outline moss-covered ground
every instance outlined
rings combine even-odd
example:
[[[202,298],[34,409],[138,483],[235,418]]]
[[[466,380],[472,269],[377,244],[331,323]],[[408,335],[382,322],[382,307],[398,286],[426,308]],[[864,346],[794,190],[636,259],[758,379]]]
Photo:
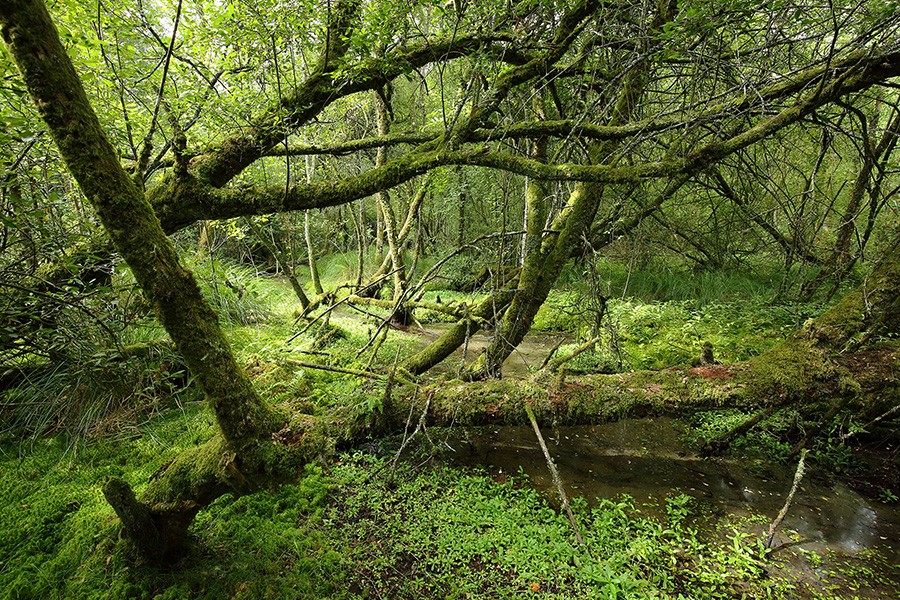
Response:
[[[324,463],[308,466],[293,484],[243,497],[224,496],[199,514],[191,528],[192,550],[172,569],[160,570],[138,563],[118,536],[115,516],[99,490],[106,476],[122,476],[140,493],[157,471],[175,456],[210,439],[214,430],[212,417],[190,388],[161,402],[103,417],[122,420],[113,436],[72,437],[50,431],[39,435],[5,434],[0,452],[0,598],[500,598],[530,596],[552,598],[853,598],[856,594],[835,589],[816,596],[793,578],[768,575],[758,538],[749,534],[749,524],[737,522],[724,543],[710,541],[698,533],[699,518],[688,498],[676,492],[649,518],[627,496],[590,506],[576,498],[573,508],[586,543],[579,547],[566,517],[520,475],[500,484],[482,472],[448,467],[422,448],[392,463],[398,439],[374,440],[362,449],[343,449]],[[204,291],[225,316],[226,332],[255,385],[269,402],[312,413],[348,406],[363,419],[380,410],[386,381],[297,366],[298,361],[385,372],[424,343],[412,333],[391,331],[373,359],[374,345],[359,353],[378,325],[343,308],[330,319],[328,339],[317,326],[291,340],[304,324],[295,322],[296,303],[287,284],[275,278],[258,278],[227,263],[206,272]],[[772,289],[761,286],[756,292],[667,302],[644,296],[609,301],[609,318],[601,324],[601,345],[570,363],[572,370],[585,372],[655,368],[692,361],[704,341],[711,341],[720,361],[743,360],[772,347],[818,307],[770,303]],[[555,291],[535,326],[570,333],[573,340],[590,336],[590,303],[576,286]],[[758,427],[753,437],[736,445],[751,452],[787,456],[785,437],[796,424],[783,415]],[[697,416],[697,443],[711,437],[745,416],[731,413]],[[160,336],[150,321],[129,333],[138,341]],[[427,299],[442,293],[445,302],[473,297],[432,289]]]
[[[690,498],[675,491],[648,517],[630,497],[601,501],[590,508],[579,498],[573,504],[585,543],[578,546],[567,518],[520,475],[498,484],[483,472],[450,468],[415,453],[394,465],[392,452],[398,440],[384,440],[338,456],[326,466],[310,465],[294,484],[240,498],[225,496],[200,513],[191,529],[193,547],[189,555],[172,568],[161,570],[138,564],[116,535],[115,517],[97,489],[106,475],[123,475],[140,490],[160,464],[209,433],[210,423],[201,407],[191,405],[181,414],[161,417],[146,426],[145,435],[128,443],[92,444],[73,455],[59,439],[45,439],[24,455],[7,445],[0,460],[3,539],[0,548],[0,598],[508,598],[526,596],[552,598],[795,598],[807,589],[801,578],[782,575],[779,561],[764,560],[761,542],[756,533],[765,517],[737,520],[721,541],[699,533],[703,521]],[[836,589],[820,598],[852,598],[858,595]],[[806,559],[813,566],[824,558],[812,552]],[[869,568],[878,577],[877,555]]]

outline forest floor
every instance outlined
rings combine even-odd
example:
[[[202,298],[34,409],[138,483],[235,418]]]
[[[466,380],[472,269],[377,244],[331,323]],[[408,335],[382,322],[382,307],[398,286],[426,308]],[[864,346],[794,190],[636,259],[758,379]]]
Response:
[[[323,463],[310,465],[296,483],[242,497],[224,496],[199,514],[191,529],[193,549],[175,568],[163,570],[139,564],[116,534],[117,520],[99,490],[106,476],[123,476],[139,492],[166,461],[210,437],[215,424],[191,385],[163,400],[141,395],[142,405],[96,417],[76,441],[61,422],[51,432],[24,438],[4,434],[0,459],[0,598],[508,598],[894,598],[900,586],[897,543],[900,522],[896,482],[870,477],[878,469],[896,470],[896,452],[881,442],[873,454],[826,441],[810,453],[811,472],[776,537],[776,551],[767,553],[762,538],[790,486],[794,463],[787,460],[792,432],[803,426],[787,410],[733,445],[731,457],[714,461],[699,460],[691,449],[746,417],[735,410],[699,414],[686,421],[631,421],[590,428],[544,431],[567,485],[584,545],[577,544],[530,430],[428,429],[398,453],[404,435],[370,441],[357,448],[343,448]],[[682,281],[682,295],[649,277],[631,279],[634,295],[612,300],[598,349],[568,362],[570,373],[660,368],[693,360],[703,340],[712,342],[721,361],[744,360],[764,351],[822,307],[771,303],[770,286],[714,280],[718,294]],[[384,368],[426,343],[420,333],[392,331],[373,362],[357,352],[375,327],[358,316],[338,315],[329,324],[338,333],[317,347],[315,330],[286,343],[296,333],[290,289],[277,279],[254,277],[230,266],[227,277],[245,290],[240,301],[230,287],[206,290],[228,322],[229,337],[261,393],[275,404],[300,397],[318,409],[350,405],[363,416],[378,410],[384,383],[290,364],[290,359]],[[536,320],[536,349],[570,351],[587,335],[591,318],[582,289],[564,282]],[[839,482],[866,481],[864,497]],[[833,440],[856,424],[836,422]],[[151,339],[160,333],[150,324],[137,337]],[[446,302],[462,295],[434,289]]]

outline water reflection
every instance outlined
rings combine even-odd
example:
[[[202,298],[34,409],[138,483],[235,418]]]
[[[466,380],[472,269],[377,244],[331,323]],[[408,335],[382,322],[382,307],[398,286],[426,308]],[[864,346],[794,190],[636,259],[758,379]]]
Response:
[[[712,517],[753,512],[773,518],[782,507],[793,478],[793,470],[769,466],[755,473],[734,461],[702,459],[690,453],[681,439],[680,425],[670,419],[642,419],[623,421],[599,426],[547,429],[544,434],[570,495],[584,497],[589,503],[598,498],[610,498],[623,493],[631,495],[639,505],[645,503],[661,505],[665,497],[681,491],[697,498],[706,513]],[[847,553],[854,553],[866,548],[879,547],[892,563],[900,562],[900,510],[872,503],[840,483],[830,488],[817,484],[807,475],[779,532],[794,531],[806,540]],[[450,430],[446,441],[454,449],[452,460],[461,465],[484,465],[497,477],[523,470],[536,488],[550,491],[554,488],[547,467],[530,427],[492,427]]]

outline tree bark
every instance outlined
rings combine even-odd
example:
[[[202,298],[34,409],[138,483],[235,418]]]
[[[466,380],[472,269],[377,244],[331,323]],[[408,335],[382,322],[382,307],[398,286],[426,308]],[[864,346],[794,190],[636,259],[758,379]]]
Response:
[[[0,9],[3,36],[25,79],[29,91],[58,146],[67,166],[96,210],[116,248],[130,266],[139,284],[152,303],[159,318],[207,395],[229,445],[238,450],[255,439],[271,420],[245,375],[236,364],[214,314],[203,299],[191,273],[181,266],[172,243],[166,236],[146,199],[118,162],[117,155],[100,126],[43,3],[36,0],[9,0]]]
[[[149,505],[141,509],[125,483],[115,479],[107,483],[105,492],[123,522],[125,532],[150,560],[160,559],[159,546],[174,550],[198,508],[228,490],[254,490],[266,477],[278,478],[270,466],[273,454],[270,436],[284,421],[261,401],[243,370],[237,365],[212,309],[207,305],[191,273],[180,265],[173,243],[167,238],[146,197],[120,165],[116,153],[99,124],[45,6],[38,0],[11,0],[0,4],[0,31],[25,80],[26,85],[67,166],[96,211],[117,250],[123,256],[160,321],[203,390],[221,434],[196,451],[180,456],[146,492]]]
[[[469,338],[480,330],[486,322],[490,322],[507,307],[514,294],[511,290],[499,290],[494,292],[474,306],[469,309],[469,314],[455,323],[451,328],[432,343],[405,361],[403,367],[411,373],[418,375],[424,373],[447,358]]]
[[[322,295],[324,291],[320,280],[317,263],[315,250],[312,241],[310,226],[310,215],[308,209],[304,213],[304,238],[307,252],[308,264],[313,285],[314,290],[317,295]],[[305,156],[305,171],[307,186],[312,182],[314,166],[314,157]]]
[[[146,196],[122,168],[116,153],[103,132],[43,3],[38,0],[5,0],[0,3],[0,31],[68,167],[99,216],[114,245],[131,268],[144,293],[206,395],[220,430],[210,441],[187,452],[160,469],[139,501],[121,479],[108,480],[104,492],[122,521],[124,531],[151,560],[165,561],[180,548],[186,528],[197,511],[225,492],[246,493],[290,479],[305,462],[332,450],[336,442],[359,437],[365,430],[356,419],[338,414],[326,420],[305,414],[279,415],[264,404],[237,364],[212,310],[205,302],[191,273],[183,268]],[[534,400],[536,417],[564,422],[594,422],[632,413],[680,410],[684,408],[828,400],[848,397],[879,402],[896,400],[898,351],[895,346],[869,347],[880,334],[897,334],[900,314],[900,239],[898,235],[883,259],[859,289],[769,353],[748,363],[587,378],[556,389],[533,383],[491,382],[434,388],[433,419],[466,423],[489,422],[525,422],[524,399]],[[197,158],[188,173],[169,173],[153,194],[161,209],[169,211],[172,227],[195,219],[190,210],[203,210],[221,200],[240,204],[241,215],[295,207],[298,190],[272,192],[272,197],[210,187],[224,184],[282,138],[285,125],[267,115],[251,138],[229,141],[220,151]],[[799,118],[838,93],[835,86],[823,86],[822,99],[811,98],[732,139],[683,156],[677,171],[666,165],[624,172],[630,179],[695,169],[747,145]],[[545,242],[547,264],[560,266],[593,219],[602,183],[579,183],[564,219]],[[330,73],[343,50],[343,40],[331,36],[319,68],[301,92],[286,101],[305,109],[290,112],[290,124],[303,123],[338,96]],[[426,149],[362,181],[364,190],[408,179],[438,165],[486,156],[481,150],[453,151]],[[528,65],[535,72],[553,64],[568,49],[579,25],[600,3],[581,3],[563,19],[566,26],[545,58]],[[499,87],[478,118],[452,132],[458,142],[495,111],[508,90],[531,71],[512,72],[501,75]],[[532,319],[557,273],[545,267],[537,279],[520,284],[524,314]],[[898,70],[887,58],[841,84],[846,91]],[[330,32],[344,32],[359,3],[343,2]],[[585,175],[612,178],[595,146]],[[347,89],[371,89],[390,75],[381,72],[360,83],[349,82]],[[298,193],[353,196],[338,185],[329,190],[308,185]],[[615,115],[632,113],[635,98],[625,92]],[[562,174],[570,178],[578,169],[546,169],[538,163],[537,176]],[[493,303],[482,303],[476,317],[491,318]],[[512,321],[506,325],[511,340],[525,330]],[[211,198],[212,204],[185,207],[199,196]],[[413,59],[394,67],[398,74],[416,63]],[[458,327],[469,332],[467,320]],[[427,52],[445,52],[438,46]]]
[[[309,307],[310,301],[298,279],[292,261],[288,260],[285,254],[274,239],[270,239],[262,229],[249,218],[244,220],[257,239],[273,256],[287,278],[303,309]]]
[[[873,132],[862,141],[864,148],[861,165],[853,184],[847,206],[844,210],[832,250],[814,279],[803,286],[801,290],[801,301],[809,301],[829,276],[834,279],[828,298],[831,298],[856,261],[851,250],[852,239],[858,230],[856,220],[863,207],[863,200],[866,193],[870,188],[873,173],[879,166],[883,168],[896,147],[898,135],[900,131],[900,110],[890,120],[877,144]],[[863,255],[868,236],[859,236],[860,246],[855,254],[856,257]],[[872,130],[877,124],[877,119],[873,118],[867,128]],[[865,125],[865,117],[859,114],[860,121]]]
[[[579,182],[570,196],[568,206],[553,220],[548,236],[543,236],[543,213],[544,189],[540,179],[529,179],[528,204],[534,214],[526,234],[527,253],[516,293],[485,352],[471,368],[472,376],[499,378],[502,374],[502,364],[524,338],[562,269],[576,247],[589,236],[593,222],[603,198],[605,186],[599,183]],[[645,58],[628,72],[609,123],[612,127],[630,121],[644,91],[650,67],[649,59]],[[588,146],[588,162],[593,165],[602,164],[613,166],[618,162],[618,142],[591,142]],[[653,34],[674,17],[674,6],[662,1],[649,29]],[[544,154],[539,144],[534,149],[536,162],[543,162]],[[539,106],[538,117],[542,116],[543,110]]]
[[[384,237],[387,243],[392,269],[394,311],[390,319],[404,326],[409,324],[411,315],[403,307],[402,300],[406,292],[406,284],[407,280],[402,247],[399,241],[396,216],[387,189],[375,194],[376,203],[380,214]],[[387,85],[383,90],[377,91],[374,98],[379,135],[385,136],[389,133],[391,121],[390,110],[391,86]],[[387,162],[386,148],[382,147],[377,150],[375,165],[381,168]]]

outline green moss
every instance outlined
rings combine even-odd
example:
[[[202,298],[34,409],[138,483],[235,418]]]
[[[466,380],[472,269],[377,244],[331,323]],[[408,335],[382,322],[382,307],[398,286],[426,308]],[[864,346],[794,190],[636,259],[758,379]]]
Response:
[[[841,370],[831,361],[826,351],[807,341],[792,338],[764,354],[751,360],[740,382],[746,388],[743,394],[748,404],[765,405],[790,400],[811,399],[815,397],[835,397],[859,387]]]
[[[513,380],[492,380],[472,383],[452,382],[443,384],[432,393],[432,413],[438,422],[468,424],[528,424],[523,403],[531,403],[540,422],[560,424],[602,423],[624,417],[689,411],[698,408],[734,403],[742,386],[734,379],[739,370],[710,377],[699,375],[683,369],[668,369],[661,371],[643,371],[620,375],[594,375],[566,378],[562,383]]]
[[[857,289],[848,294],[832,308],[804,326],[804,333],[820,343],[838,350],[851,338],[862,333],[866,314],[866,309],[862,292]]]
[[[241,475],[233,470],[227,471],[229,453],[225,442],[222,437],[217,435],[197,447],[184,451],[157,475],[142,496],[142,500],[156,506],[183,502],[193,498],[209,497],[213,490],[222,487],[223,482],[232,481],[238,485]]]
[[[546,406],[547,392],[542,386],[534,383],[516,380],[490,380],[476,383],[452,382],[442,384],[432,394],[432,412],[439,421],[448,422],[455,421],[466,425],[490,422],[497,423],[527,423],[523,402],[534,402],[540,406]]]

